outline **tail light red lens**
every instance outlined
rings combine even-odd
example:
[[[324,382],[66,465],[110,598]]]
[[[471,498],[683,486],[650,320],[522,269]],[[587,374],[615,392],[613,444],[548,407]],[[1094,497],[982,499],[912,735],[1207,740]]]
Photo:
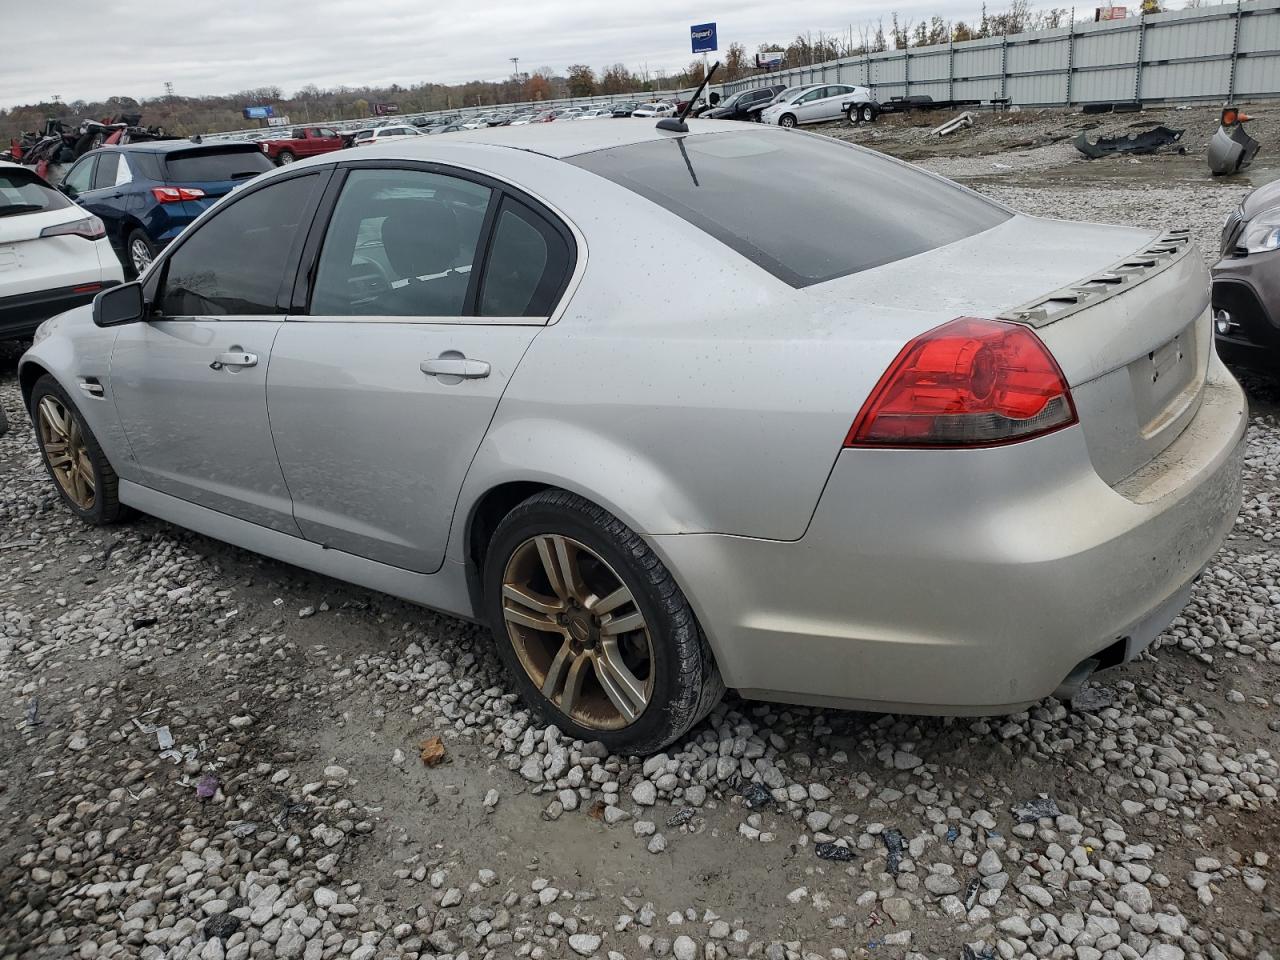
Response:
[[[1069,386],[1056,361],[1033,331],[1024,325],[962,316],[909,341],[883,375],[858,414],[845,441],[845,447],[943,447],[991,446],[1025,440],[1078,422]]]
[[[101,239],[106,236],[105,226],[103,221],[94,214],[87,217],[66,223],[46,227],[41,230],[40,237],[47,237],[69,235],[79,236],[91,240]]]
[[[202,199],[206,196],[205,191],[199,188],[181,187],[152,187],[151,191],[156,200],[161,203],[170,203]]]

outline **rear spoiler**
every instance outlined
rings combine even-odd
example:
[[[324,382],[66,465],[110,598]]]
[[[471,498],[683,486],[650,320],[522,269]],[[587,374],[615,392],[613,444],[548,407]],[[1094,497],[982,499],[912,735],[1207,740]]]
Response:
[[[174,159],[209,153],[217,153],[226,154],[239,152],[248,153],[261,153],[261,146],[256,142],[232,141],[230,142],[209,142],[198,144],[193,143],[191,147],[167,152],[160,155],[163,160]]]
[[[1038,328],[1103,302],[1159,274],[1184,258],[1194,249],[1188,228],[1168,229],[1150,243],[1106,269],[1031,302],[998,315],[998,319]]]

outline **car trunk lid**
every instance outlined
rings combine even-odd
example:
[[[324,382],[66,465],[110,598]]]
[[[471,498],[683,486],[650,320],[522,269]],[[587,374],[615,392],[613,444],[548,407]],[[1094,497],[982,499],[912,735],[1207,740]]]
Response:
[[[1185,230],[1156,234],[1134,229],[1017,216],[987,231],[928,252],[814,288],[826,297],[856,298],[859,302],[919,310],[937,324],[961,316],[987,317],[1030,326],[1053,354],[1070,385],[1095,468],[1102,479],[1114,485],[1146,464],[1174,440],[1196,412],[1212,349],[1208,315],[1209,279],[1203,260]]]
[[[274,166],[258,145],[250,143],[200,144],[165,154],[163,160],[164,176],[167,184],[203,190],[205,196],[204,200],[186,201],[201,211],[221,198]]]

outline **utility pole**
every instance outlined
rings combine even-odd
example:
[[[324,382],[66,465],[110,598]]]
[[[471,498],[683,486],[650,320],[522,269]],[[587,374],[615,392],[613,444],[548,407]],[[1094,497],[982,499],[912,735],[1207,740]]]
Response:
[[[518,66],[520,57],[512,57],[508,59],[513,63],[513,71],[515,79],[517,83],[520,81],[520,76]]]

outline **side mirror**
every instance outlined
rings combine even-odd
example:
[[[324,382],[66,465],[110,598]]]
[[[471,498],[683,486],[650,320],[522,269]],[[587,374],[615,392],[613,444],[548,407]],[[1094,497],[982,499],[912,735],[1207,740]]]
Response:
[[[97,294],[93,302],[92,311],[93,322],[99,327],[108,327],[143,321],[145,313],[145,304],[141,283],[136,281],[109,288]]]

